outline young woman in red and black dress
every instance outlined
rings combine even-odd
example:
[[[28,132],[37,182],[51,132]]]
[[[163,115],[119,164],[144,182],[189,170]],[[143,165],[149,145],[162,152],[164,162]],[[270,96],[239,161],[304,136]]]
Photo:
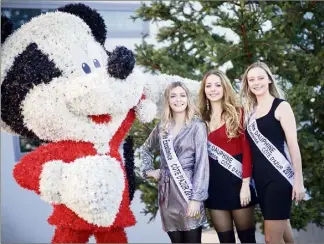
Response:
[[[255,232],[254,207],[257,201],[251,178],[252,171],[250,147],[243,128],[243,111],[237,102],[237,97],[233,88],[227,76],[222,71],[211,71],[206,73],[201,83],[201,87],[199,95],[201,114],[209,129],[208,142],[210,170],[209,190],[208,192],[209,196],[205,203],[210,213],[211,219],[218,236],[221,243],[235,243],[235,237],[233,227],[233,220],[241,243],[255,243]]]

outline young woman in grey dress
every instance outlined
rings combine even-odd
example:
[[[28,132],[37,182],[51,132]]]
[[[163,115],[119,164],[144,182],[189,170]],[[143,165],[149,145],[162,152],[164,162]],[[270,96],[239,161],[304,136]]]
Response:
[[[172,243],[201,243],[201,238],[202,226],[206,221],[204,202],[207,198],[208,192],[209,170],[207,148],[207,129],[204,123],[196,116],[198,112],[190,98],[189,91],[182,82],[174,82],[168,86],[164,94],[165,104],[164,111],[161,120],[153,130],[148,138],[141,148],[142,170],[144,177],[151,177],[159,181],[158,188],[159,208],[164,231],[168,233]],[[188,181],[191,186],[189,195],[183,195],[188,192],[182,183],[178,186],[176,178],[179,178],[179,171],[174,175],[174,167],[170,163],[169,153],[165,156],[165,147],[166,143],[163,138],[164,135],[173,138],[169,147],[174,148],[175,156],[180,164],[178,164],[183,171],[183,175]],[[153,157],[155,149],[160,152],[160,165],[159,169],[154,169],[153,162]]]

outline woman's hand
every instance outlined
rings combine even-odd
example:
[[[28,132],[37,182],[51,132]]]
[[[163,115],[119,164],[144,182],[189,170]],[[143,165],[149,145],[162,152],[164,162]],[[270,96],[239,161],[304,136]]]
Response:
[[[160,169],[155,169],[157,170],[150,170],[146,172],[147,177],[150,177],[156,179],[154,180],[159,180],[160,176]]]
[[[296,199],[294,200],[297,202],[299,202],[305,198],[305,190],[303,182],[303,180],[297,177],[294,178],[294,179],[292,195],[292,200]]]
[[[199,201],[191,200],[188,205],[187,213],[187,217],[195,218],[199,218],[200,216],[200,203]]]
[[[240,194],[240,202],[242,207],[244,207],[248,205],[251,200],[251,194],[249,185],[250,183],[250,178],[244,178],[242,184]]]

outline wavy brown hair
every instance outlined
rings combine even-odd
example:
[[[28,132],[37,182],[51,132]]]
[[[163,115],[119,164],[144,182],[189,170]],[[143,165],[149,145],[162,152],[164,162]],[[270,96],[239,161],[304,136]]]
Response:
[[[191,95],[187,87],[181,82],[172,82],[166,89],[164,93],[164,107],[161,118],[161,124],[162,130],[165,134],[166,133],[170,127],[173,117],[172,110],[169,103],[169,99],[172,88],[173,89],[177,87],[180,87],[185,90],[187,97],[188,104],[186,110],[186,120],[185,122],[187,126],[190,123],[194,117],[199,117],[199,111],[198,109],[193,102]]]
[[[282,99],[284,98],[284,94],[281,90],[277,85],[273,75],[268,65],[263,62],[259,61],[257,61],[249,66],[246,70],[242,78],[242,84],[240,93],[240,97],[243,105],[245,118],[244,121],[244,126],[246,126],[248,122],[248,119],[253,111],[254,108],[257,104],[257,100],[255,95],[250,91],[248,83],[248,78],[247,76],[249,71],[254,68],[258,67],[264,70],[268,76],[268,78],[271,82],[269,85],[269,92],[273,97]]]
[[[212,122],[211,117],[212,110],[210,102],[206,96],[205,91],[206,81],[209,76],[212,75],[218,76],[220,78],[223,89],[222,106],[223,111],[222,114],[222,118],[225,122],[226,126],[226,131],[228,138],[238,137],[241,132],[242,127],[241,124],[241,116],[242,110],[240,105],[238,101],[238,97],[228,78],[225,73],[219,70],[214,70],[207,72],[204,76],[202,80],[198,97],[199,101],[199,107],[202,118],[209,126]],[[207,104],[208,102],[209,109],[207,109]]]

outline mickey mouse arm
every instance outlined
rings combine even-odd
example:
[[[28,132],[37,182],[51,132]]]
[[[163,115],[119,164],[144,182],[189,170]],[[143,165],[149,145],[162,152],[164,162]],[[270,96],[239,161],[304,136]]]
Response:
[[[13,175],[15,179],[20,186],[29,190],[33,191],[42,196],[43,200],[50,202],[54,202],[59,203],[60,201],[59,191],[60,186],[58,185],[60,181],[62,173],[62,167],[64,162],[60,160],[55,160],[60,154],[53,150],[51,150],[51,146],[47,145],[40,147],[34,151],[24,156],[15,166],[13,171]]]
[[[154,102],[148,99],[146,99],[144,94],[143,94],[141,99],[137,106],[135,108],[136,116],[142,123],[146,123],[150,122],[155,118],[157,110],[156,105]]]
[[[141,74],[145,82],[144,93],[146,98],[156,104],[158,113],[162,111],[164,104],[164,98],[163,100],[165,89],[173,82],[182,82],[188,89],[190,93],[194,100],[196,100],[198,96],[198,93],[200,89],[200,82],[193,80],[185,78],[179,76],[162,74],[155,75],[147,73],[143,73]]]

